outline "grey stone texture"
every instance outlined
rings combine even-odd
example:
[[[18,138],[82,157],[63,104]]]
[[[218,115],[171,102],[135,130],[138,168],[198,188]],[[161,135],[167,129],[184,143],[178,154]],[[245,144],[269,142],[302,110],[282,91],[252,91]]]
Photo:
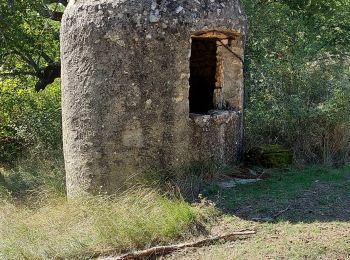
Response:
[[[244,45],[247,29],[246,17],[239,0],[71,0],[64,14],[61,31],[62,93],[64,150],[68,196],[74,196],[89,193],[115,193],[125,188],[127,184],[152,172],[168,168],[180,168],[199,161],[212,161],[222,164],[231,164],[239,161],[242,144],[243,104],[243,67]],[[192,99],[202,111],[190,111]],[[190,80],[198,87],[190,96]],[[201,83],[210,91],[204,97],[201,91]]]

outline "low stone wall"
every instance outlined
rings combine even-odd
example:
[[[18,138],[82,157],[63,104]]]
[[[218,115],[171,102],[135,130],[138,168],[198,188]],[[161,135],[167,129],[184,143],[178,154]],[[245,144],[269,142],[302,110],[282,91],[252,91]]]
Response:
[[[242,113],[239,111],[231,111],[213,110],[207,115],[190,114],[191,121],[189,125],[191,129],[190,139],[191,143],[191,147],[189,153],[194,161],[206,161],[211,160],[216,163],[221,164],[231,164],[236,163],[241,159],[242,139]]]

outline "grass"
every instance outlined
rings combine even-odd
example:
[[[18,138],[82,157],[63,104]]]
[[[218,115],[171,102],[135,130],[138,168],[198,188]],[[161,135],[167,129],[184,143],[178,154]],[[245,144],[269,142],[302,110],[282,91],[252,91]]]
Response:
[[[181,198],[169,195],[152,188],[136,187],[117,196],[111,197],[91,197],[67,201],[62,194],[62,174],[58,165],[43,162],[44,168],[39,164],[39,169],[23,165],[5,173],[0,179],[0,219],[0,259],[89,259],[104,252],[112,250],[118,254],[122,252],[150,247],[154,245],[174,243],[179,240],[188,239],[203,232],[203,226],[213,234],[221,234],[244,229],[256,229],[258,234],[246,240],[213,245],[193,251],[189,250],[172,255],[168,259],[348,259],[350,252],[350,209],[350,166],[334,169],[315,166],[302,169],[294,169],[270,172],[267,180],[251,184],[241,185],[233,189],[223,189],[215,184],[210,185],[203,194],[203,201],[199,204],[189,204]],[[268,217],[288,206],[290,210],[284,213],[273,223],[263,223],[252,221],[254,217]],[[212,226],[212,220],[221,211],[220,222]],[[216,202],[216,208],[207,200]]]
[[[205,227],[217,213],[213,206],[205,202],[194,205],[189,204],[174,191],[174,195],[155,188],[135,187],[119,195],[107,197],[98,196],[67,201],[65,197],[64,185],[64,176],[62,156],[53,157],[33,155],[30,154],[17,163],[12,168],[0,167],[0,259],[85,259],[109,250],[120,252],[144,248],[154,245],[170,243],[176,240],[188,238],[192,235],[205,231]]]
[[[138,188],[113,198],[95,197],[69,201],[58,199],[38,209],[33,209],[18,207],[4,201],[0,207],[0,259],[73,259],[90,257],[94,254],[108,250],[114,250],[119,251],[137,249],[157,244],[169,243],[175,239],[181,239],[196,231],[198,226],[206,222],[214,211],[206,207],[193,207],[181,199],[170,198],[150,189]]]
[[[64,165],[62,151],[59,150],[48,154],[39,154],[32,151],[25,156],[15,162],[13,166],[9,167],[3,166],[0,163],[0,197],[7,194],[11,197],[20,198],[24,201],[27,197],[31,198],[30,194],[39,192],[41,196],[51,194],[49,195],[55,194],[55,196],[64,196],[65,192],[65,180]],[[45,192],[41,193],[42,188]],[[46,193],[49,189],[50,193]]]
[[[292,260],[307,259],[323,260],[336,259],[349,259],[350,245],[350,240],[349,236],[350,224],[343,222],[338,222],[320,223],[322,222],[292,224],[284,221],[273,224],[260,224],[239,219],[232,218],[227,220],[225,231],[228,232],[236,226],[246,226],[257,229],[257,234],[248,239],[213,245],[195,250],[184,251],[166,258],[166,259],[171,260],[179,259],[186,260],[198,259],[202,260],[241,259],[243,260],[248,259],[288,259]]]
[[[224,202],[224,206],[229,209],[233,209],[243,203],[252,203],[254,204],[260,201],[273,200],[279,202],[285,202],[297,196],[304,191],[309,189],[316,183],[320,183],[324,182],[337,184],[338,183],[343,183],[345,179],[349,176],[350,169],[350,164],[337,169],[320,166],[310,166],[303,169],[291,169],[283,171],[279,170],[270,171],[268,180],[249,184],[241,185],[232,190],[226,189],[222,189],[215,183],[206,189],[205,194],[208,197],[215,200],[215,197],[220,198],[221,202]],[[343,189],[350,191],[350,186],[343,186],[338,189]]]
[[[231,231],[246,229],[252,229],[257,230],[257,234],[245,240],[239,240],[210,246],[195,250],[189,250],[172,255],[167,259],[287,259],[350,259],[350,165],[335,169],[315,166],[302,169],[294,169],[283,171],[273,171],[268,179],[257,183],[242,185],[232,189],[222,189],[215,185],[211,185],[204,194],[217,202],[217,206],[225,213],[212,232],[217,233],[227,233]],[[286,211],[272,222],[263,222],[253,221],[257,217],[269,217],[290,206],[290,210]]]

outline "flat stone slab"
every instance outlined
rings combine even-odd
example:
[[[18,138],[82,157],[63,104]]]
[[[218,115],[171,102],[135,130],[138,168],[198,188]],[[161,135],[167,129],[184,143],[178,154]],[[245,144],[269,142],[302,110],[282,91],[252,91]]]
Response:
[[[228,189],[236,187],[237,185],[241,185],[253,183],[263,180],[261,179],[246,179],[234,178],[234,179],[226,181],[220,182],[218,183],[219,187],[226,189]]]

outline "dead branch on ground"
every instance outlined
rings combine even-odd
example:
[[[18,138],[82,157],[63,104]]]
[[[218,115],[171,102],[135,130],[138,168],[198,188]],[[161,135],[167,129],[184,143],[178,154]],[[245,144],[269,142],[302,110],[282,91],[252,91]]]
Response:
[[[217,241],[223,240],[227,241],[232,240],[238,237],[243,237],[251,235],[256,234],[256,231],[248,230],[249,231],[244,231],[229,233],[231,234],[220,235],[208,238],[193,242],[179,244],[175,245],[163,246],[158,246],[147,249],[142,251],[130,252],[120,256],[116,257],[112,257],[100,258],[101,260],[105,259],[106,260],[130,260],[143,259],[147,258],[151,256],[157,256],[169,254],[182,249],[186,248],[197,247],[201,247],[213,243]]]

